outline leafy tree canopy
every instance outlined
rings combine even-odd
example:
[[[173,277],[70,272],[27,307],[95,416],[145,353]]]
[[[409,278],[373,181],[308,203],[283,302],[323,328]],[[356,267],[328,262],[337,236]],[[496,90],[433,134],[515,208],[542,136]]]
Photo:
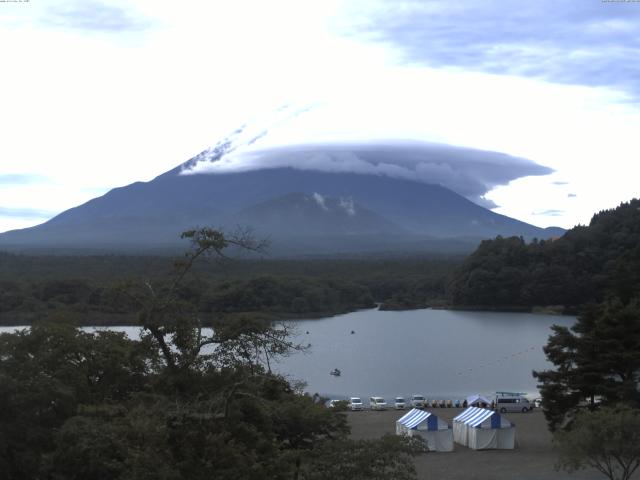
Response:
[[[453,305],[504,307],[514,306],[525,307],[560,305],[576,312],[580,306],[596,301],[602,301],[610,294],[616,295],[625,303],[640,293],[640,199],[635,199],[612,210],[603,211],[593,216],[589,226],[576,226],[559,239],[537,240],[527,243],[521,237],[501,238],[483,241],[478,248],[456,271],[447,288]]]
[[[640,465],[640,411],[626,407],[607,407],[593,412],[583,411],[576,419],[570,431],[556,433],[555,439],[560,455],[559,467],[571,472],[587,467],[595,468],[611,480],[628,480]]]

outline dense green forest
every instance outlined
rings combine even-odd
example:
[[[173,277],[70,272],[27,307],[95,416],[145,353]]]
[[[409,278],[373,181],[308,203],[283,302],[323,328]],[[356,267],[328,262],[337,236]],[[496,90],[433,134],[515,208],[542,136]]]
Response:
[[[86,332],[74,325],[62,309],[55,322],[36,321],[29,330],[0,334],[0,480],[64,479],[69,480],[200,480],[216,478],[234,480],[290,479],[309,480],[332,478],[337,480],[416,479],[412,457],[426,449],[422,441],[393,436],[370,440],[351,440],[346,415],[301,392],[303,385],[295,385],[271,371],[270,363],[279,357],[305,348],[292,342],[286,325],[278,325],[254,317],[216,318],[212,332],[204,333],[195,304],[180,293],[196,260],[208,252],[219,254],[228,244],[220,233],[206,229],[192,233],[194,247],[162,282],[130,284],[123,290],[137,305],[137,318],[142,337],[135,341],[116,331]]]
[[[612,293],[626,302],[640,291],[640,200],[635,199],[614,209],[600,212],[593,216],[589,226],[576,226],[559,239],[534,241],[529,243],[518,237],[504,238],[483,241],[475,252],[466,259],[456,270],[447,288],[448,297],[453,305],[471,307],[496,308],[529,308],[540,306],[557,305],[564,312],[576,312],[582,305],[601,301]]]
[[[268,259],[204,259],[194,266],[190,279],[182,285],[179,294],[195,304],[205,321],[218,314],[254,313],[269,318],[294,318],[323,316],[372,307],[378,302],[384,308],[414,308],[445,303],[446,277],[463,258],[459,257],[417,258],[272,260]],[[0,252],[0,325],[28,324],[38,318],[46,318],[62,310],[84,324],[132,324],[138,306],[126,293],[128,285],[142,280],[162,281],[171,270],[172,263],[167,257],[106,255],[92,256],[18,255]]]

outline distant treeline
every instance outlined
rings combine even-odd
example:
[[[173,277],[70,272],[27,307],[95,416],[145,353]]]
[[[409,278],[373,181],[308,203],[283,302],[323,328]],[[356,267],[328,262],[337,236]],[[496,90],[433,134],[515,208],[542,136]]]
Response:
[[[462,259],[458,257],[448,258],[423,258],[312,260],[234,260],[202,262],[193,269],[193,276],[178,291],[181,298],[197,306],[205,321],[209,315],[247,313],[274,318],[294,318],[323,316],[372,307],[377,303],[383,304],[383,308],[413,308],[445,303],[447,276]],[[166,257],[122,256],[34,256],[0,253],[0,323],[5,325],[28,324],[35,320],[59,314],[72,315],[82,324],[130,324],[136,321],[135,314],[140,310],[133,297],[127,294],[129,285],[149,281],[160,285],[170,277],[171,263]]]
[[[616,295],[625,302],[640,291],[640,200],[635,199],[614,209],[600,212],[593,216],[589,226],[579,226],[572,229],[559,239],[534,241],[527,244],[522,238],[512,237],[483,241],[477,250],[457,268],[447,288],[448,297],[454,306],[501,308],[515,308],[556,305],[561,306],[568,312],[576,311],[580,306],[601,301],[608,295]]]

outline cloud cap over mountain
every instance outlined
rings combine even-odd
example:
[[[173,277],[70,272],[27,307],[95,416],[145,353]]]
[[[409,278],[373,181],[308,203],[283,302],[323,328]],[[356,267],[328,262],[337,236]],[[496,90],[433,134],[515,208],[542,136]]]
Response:
[[[356,143],[326,143],[295,145],[248,150],[227,155],[215,155],[216,149],[209,150],[213,155],[208,155],[204,152],[186,164],[182,174],[196,174],[205,173],[214,174],[286,167],[327,172],[345,172],[386,176],[417,181],[429,184],[438,184],[450,189],[481,205],[491,208],[497,206],[483,196],[497,186],[506,185],[513,180],[524,177],[551,174],[553,170],[526,159],[495,152],[417,141],[372,141]]]

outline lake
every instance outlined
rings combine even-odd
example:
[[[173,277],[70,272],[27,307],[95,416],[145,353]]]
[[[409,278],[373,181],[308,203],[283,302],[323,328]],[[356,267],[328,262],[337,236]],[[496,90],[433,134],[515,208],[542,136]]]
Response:
[[[532,397],[537,396],[536,380],[531,375],[532,370],[550,368],[542,348],[547,342],[552,324],[571,326],[575,321],[574,317],[529,314],[439,310],[426,309],[407,311],[389,311],[365,310],[320,320],[297,321],[298,338],[301,343],[311,343],[309,354],[297,354],[280,362],[277,369],[295,379],[305,379],[310,393],[316,392],[335,398],[353,396],[368,397],[377,394],[389,399],[398,395],[409,396],[416,392],[431,398],[461,398],[473,393],[495,395],[495,391],[527,392]],[[341,369],[341,377],[330,376],[329,372],[335,368]]]
[[[552,323],[570,327],[575,321],[574,317],[531,314],[440,310],[380,311],[372,309],[321,319],[296,321],[296,338],[299,343],[312,344],[308,352],[295,354],[274,365],[274,369],[294,380],[307,381],[307,391],[335,398],[354,396],[366,397],[377,395],[390,399],[398,395],[407,397],[414,393],[422,394],[429,398],[462,398],[475,392],[491,396],[497,391],[527,392],[531,398],[538,396],[535,379],[531,375],[532,370],[550,368],[542,349],[547,341]],[[114,327],[114,330],[124,331],[133,338],[137,337],[137,327]],[[336,378],[328,373],[335,368],[341,369],[342,375]],[[14,330],[5,326],[0,332]]]

